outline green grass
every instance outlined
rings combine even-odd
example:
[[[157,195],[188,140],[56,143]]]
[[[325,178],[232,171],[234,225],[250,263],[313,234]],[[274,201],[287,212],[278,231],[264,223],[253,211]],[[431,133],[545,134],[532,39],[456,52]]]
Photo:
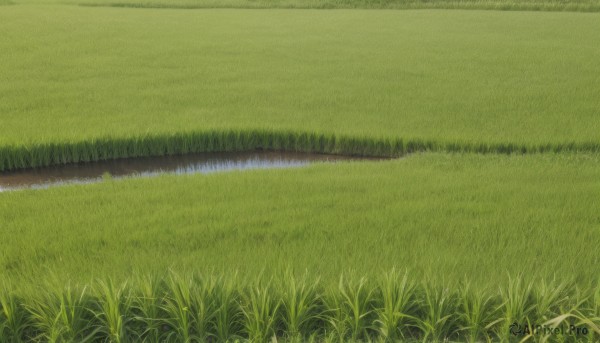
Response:
[[[596,150],[599,143],[600,67],[596,61],[600,48],[598,14],[521,12],[423,11],[210,10],[206,11],[28,6],[5,6],[0,12],[0,29],[11,34],[0,37],[0,60],[1,94],[0,159],[18,166],[29,154],[40,160],[53,158],[46,147],[65,144],[69,153],[58,161],[77,160],[78,146],[93,142],[121,142],[143,137],[160,137],[228,130],[309,133],[410,142],[430,142],[445,149],[449,147],[488,146],[544,147],[573,146],[575,150]],[[95,146],[96,154],[116,157],[131,144],[111,149]],[[168,140],[161,141],[160,150],[168,150]],[[13,159],[14,151],[27,151]]]
[[[75,4],[91,6],[133,7],[148,8],[182,8],[186,9],[205,8],[290,8],[313,9],[434,9],[471,9],[504,10],[559,11],[577,11],[596,12],[600,10],[600,2],[596,0],[528,0],[524,1],[510,0],[436,0],[432,1],[424,0],[171,0],[167,1],[163,0],[15,0],[19,3],[66,4]]]
[[[405,156],[397,160],[319,164],[307,168],[116,180],[108,177],[98,184],[0,193],[0,341],[145,341],[268,340],[274,335],[291,342],[377,341],[510,341],[511,322],[574,323],[598,330],[600,310],[598,280],[600,269],[600,119],[600,22],[598,14],[476,11],[292,10],[206,10],[114,8],[119,6],[168,7],[469,8],[597,11],[597,2],[406,2],[294,1],[268,2],[136,1],[107,2],[80,0],[23,1],[0,9],[0,42],[0,170],[127,157],[218,151],[269,149],[377,156]],[[533,341],[576,341],[570,337],[537,337]],[[577,341],[592,343],[599,337],[590,335]]]
[[[600,144],[589,143],[585,144],[547,144],[541,145],[495,144],[444,143],[433,141],[390,139],[376,139],[365,137],[330,135],[315,133],[302,133],[259,130],[255,131],[241,130],[216,130],[178,134],[149,135],[118,139],[108,138],[77,142],[37,144],[28,146],[8,146],[0,149],[0,171],[73,163],[78,163],[119,158],[132,158],[144,156],[153,156],[176,155],[206,152],[224,152],[266,150],[284,151],[371,157],[399,157],[410,153],[428,151],[448,152],[497,153],[502,154],[521,153],[600,152]]]
[[[94,278],[110,276],[120,282],[132,272],[161,273],[170,268],[181,272],[226,273],[238,271],[242,277],[256,275],[275,276],[287,269],[321,276],[325,282],[334,282],[342,271],[354,270],[359,275],[374,277],[392,268],[408,268],[433,284],[456,283],[466,278],[478,286],[504,284],[509,275],[523,274],[525,280],[557,278],[576,281],[582,286],[597,279],[600,257],[599,216],[600,172],[598,155],[549,154],[520,156],[419,154],[395,161],[322,164],[300,169],[238,172],[208,175],[170,176],[148,179],[109,180],[98,184],[60,187],[50,189],[0,193],[0,243],[0,278],[25,284],[36,283],[53,275],[62,280],[88,281]]]
[[[434,287],[411,279],[412,274],[392,271],[373,279],[342,277],[337,285],[325,286],[317,280],[285,274],[268,280],[259,277],[241,279],[230,274],[223,276],[192,274],[184,277],[172,272],[161,278],[132,276],[129,283],[119,284],[112,281],[101,281],[85,286],[47,283],[28,289],[33,295],[24,299],[8,289],[0,289],[0,339],[4,342],[34,341],[39,342],[179,342],[234,341],[267,342],[275,337],[282,342],[467,342],[490,341],[517,342],[523,339],[533,342],[594,342],[600,337],[600,296],[600,288],[592,288],[583,293],[570,283],[538,284],[512,280],[505,286],[475,292],[465,283],[449,288]],[[512,335],[509,326],[515,321],[534,328],[538,325],[561,328],[562,333],[550,335],[539,331],[532,335],[522,334]],[[551,298],[556,301],[549,307],[541,306],[540,298]],[[571,325],[583,330],[580,334],[568,333]],[[400,320],[390,321],[390,309]]]

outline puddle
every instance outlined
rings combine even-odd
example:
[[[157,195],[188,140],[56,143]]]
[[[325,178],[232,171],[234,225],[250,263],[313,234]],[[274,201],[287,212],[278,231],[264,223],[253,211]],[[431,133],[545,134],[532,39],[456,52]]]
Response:
[[[100,181],[105,173],[109,173],[114,178],[133,176],[148,177],[165,173],[178,174],[210,173],[234,170],[283,168],[301,167],[314,162],[330,162],[359,159],[354,157],[303,153],[254,151],[254,152],[220,153],[208,153],[174,156],[151,157],[113,160],[65,165],[5,172],[0,172],[0,192],[4,191],[31,188],[45,188],[56,185],[76,183],[88,183]]]

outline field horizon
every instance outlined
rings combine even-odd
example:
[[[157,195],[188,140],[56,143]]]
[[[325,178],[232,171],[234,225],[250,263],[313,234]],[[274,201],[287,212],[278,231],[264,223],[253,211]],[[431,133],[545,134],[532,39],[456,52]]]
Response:
[[[524,1],[506,0],[436,0],[432,1],[426,0],[172,0],[168,1],[162,0],[0,0],[7,4],[59,4],[102,7],[177,9],[203,9],[226,8],[249,9],[373,9],[401,10],[414,9],[443,9],[448,10],[455,9],[478,10],[514,11],[539,11],[596,12],[600,11],[600,0],[528,0]]]

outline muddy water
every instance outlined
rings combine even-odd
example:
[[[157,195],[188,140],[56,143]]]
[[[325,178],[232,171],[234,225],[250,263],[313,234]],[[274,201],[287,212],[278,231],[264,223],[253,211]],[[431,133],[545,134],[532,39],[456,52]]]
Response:
[[[222,153],[209,153],[178,156],[171,156],[125,159],[65,165],[0,173],[0,192],[10,190],[29,188],[45,188],[51,186],[72,183],[87,183],[100,181],[107,172],[113,177],[140,176],[152,176],[164,173],[180,174],[203,173],[209,173],[233,170],[282,168],[299,167],[315,162],[331,162],[354,159],[349,157],[330,155],[283,152],[258,152]]]

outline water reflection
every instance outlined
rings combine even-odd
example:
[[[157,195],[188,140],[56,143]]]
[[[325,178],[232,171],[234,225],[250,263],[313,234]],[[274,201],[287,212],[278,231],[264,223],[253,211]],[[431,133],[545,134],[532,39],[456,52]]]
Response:
[[[330,155],[283,152],[270,152],[257,151],[253,152],[221,153],[208,153],[188,155],[139,158],[114,160],[57,166],[0,173],[0,192],[10,190],[26,188],[46,188],[50,186],[71,183],[87,183],[100,181],[107,172],[113,177],[137,176],[148,177],[165,173],[181,174],[204,173],[211,173],[232,170],[283,168],[290,168],[303,166],[313,162],[331,162],[351,159],[350,157]]]

